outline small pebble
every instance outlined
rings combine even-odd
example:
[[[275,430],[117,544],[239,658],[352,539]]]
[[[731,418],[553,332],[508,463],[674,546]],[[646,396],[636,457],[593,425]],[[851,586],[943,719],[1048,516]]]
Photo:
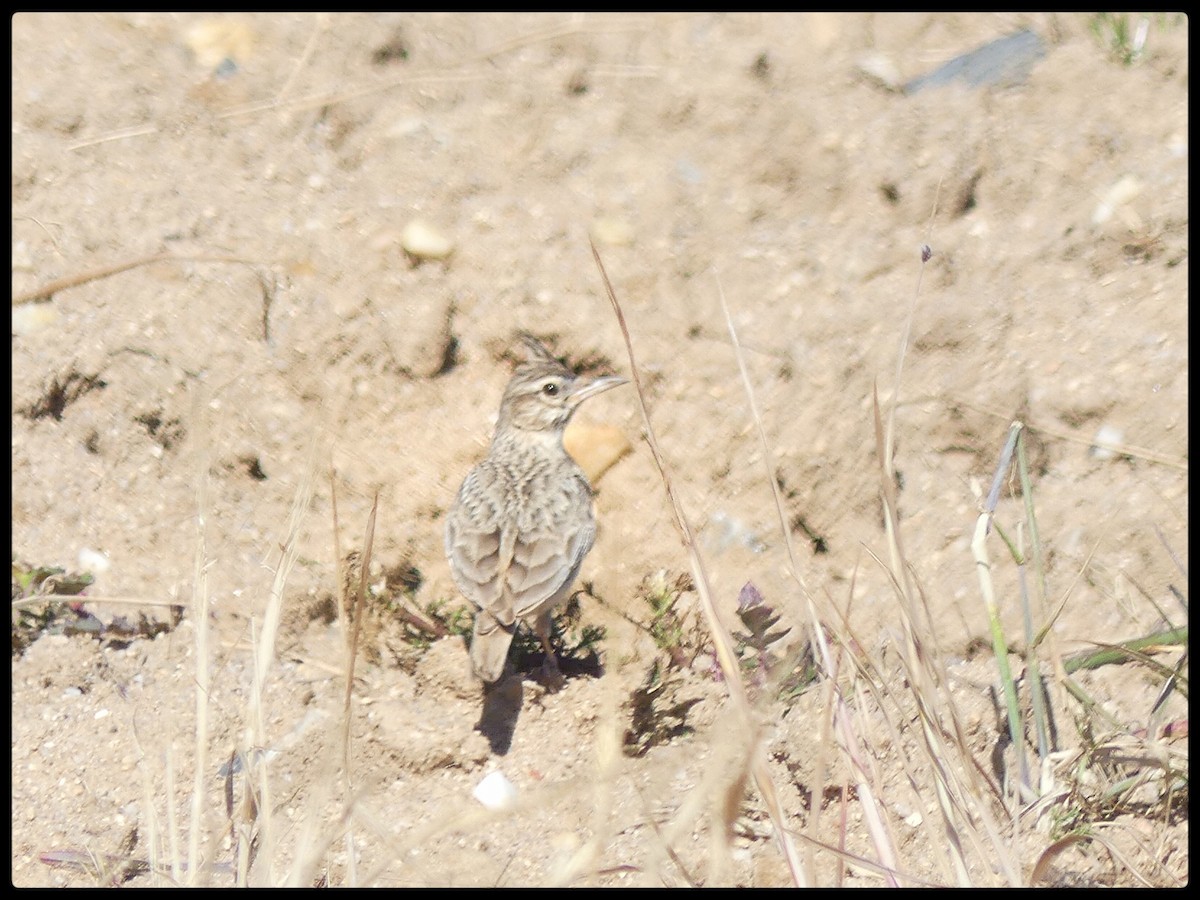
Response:
[[[599,218],[592,223],[591,234],[596,242],[611,246],[630,246],[634,240],[634,231],[632,226],[628,221],[618,218]]]
[[[902,77],[898,67],[892,58],[879,52],[866,55],[860,58],[857,63],[857,70],[869,80],[890,91],[899,91],[903,83]]]
[[[215,18],[201,21],[189,28],[184,37],[184,42],[199,64],[206,69],[215,69],[228,60],[235,64],[240,61],[244,61],[251,55],[255,42],[254,32],[246,23],[226,18]]]
[[[1142,183],[1136,176],[1126,175],[1113,184],[1102,196],[1092,215],[1092,224],[1097,225],[1105,223],[1122,207],[1138,196],[1142,189]]]
[[[79,568],[83,571],[98,575],[108,571],[111,566],[110,560],[104,553],[85,547],[79,550],[78,559]]]
[[[14,241],[12,245],[12,258],[11,265],[13,271],[33,271],[34,267],[32,257],[27,242],[23,241]]]
[[[416,218],[406,226],[401,236],[401,246],[411,256],[419,260],[432,259],[437,260],[446,258],[454,251],[454,244],[434,227],[422,220]]]
[[[12,307],[12,334],[18,336],[28,335],[54,325],[58,319],[58,314],[55,306],[51,303],[34,303]]]
[[[486,776],[474,789],[473,796],[488,809],[497,810],[511,806],[515,802],[517,795],[517,789],[498,769]]]
[[[1098,460],[1109,460],[1114,458],[1118,455],[1118,451],[1111,449],[1111,445],[1119,445],[1123,443],[1124,439],[1123,431],[1110,425],[1103,425],[1097,432],[1093,440],[1093,444],[1089,450],[1091,456]]]

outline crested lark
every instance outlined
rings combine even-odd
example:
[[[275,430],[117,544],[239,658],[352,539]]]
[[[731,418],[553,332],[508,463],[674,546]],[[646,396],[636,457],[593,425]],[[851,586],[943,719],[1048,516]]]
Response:
[[[518,367],[505,389],[494,436],[487,455],[465,478],[446,520],[445,547],[453,578],[466,598],[478,608],[470,651],[473,672],[487,684],[500,679],[517,623],[523,621],[537,633],[545,652],[544,671],[553,685],[562,683],[548,636],[553,608],[565,600],[595,537],[591,489],[583,472],[563,447],[563,432],[576,409],[586,399],[627,381],[615,376],[584,378],[576,376],[531,335],[521,334],[527,360]]]

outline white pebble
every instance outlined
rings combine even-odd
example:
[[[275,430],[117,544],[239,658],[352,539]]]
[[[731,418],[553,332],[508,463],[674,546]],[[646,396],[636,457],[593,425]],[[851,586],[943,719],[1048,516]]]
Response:
[[[413,136],[419,133],[425,126],[425,120],[418,117],[409,117],[400,119],[395,122],[387,129],[386,134],[388,137],[399,138],[405,138]]]
[[[12,307],[12,334],[19,336],[27,335],[51,326],[55,324],[58,318],[56,307],[51,303],[36,303]]]
[[[630,246],[634,240],[634,228],[627,220],[614,217],[597,218],[593,223],[591,229],[591,236],[599,243],[611,246]]]
[[[870,53],[859,58],[856,65],[858,71],[872,81],[890,91],[900,91],[903,79],[898,67],[892,58],[883,53]]]
[[[86,547],[79,550],[78,559],[79,569],[97,575],[108,571],[111,566],[109,558],[102,552]]]
[[[26,241],[14,241],[12,245],[12,259],[11,266],[13,271],[34,271],[33,259]]]
[[[418,259],[442,259],[447,257],[453,252],[454,246],[449,239],[423,220],[415,219],[408,224],[401,235],[401,245],[405,251]]]
[[[517,788],[498,770],[492,772],[479,782],[473,792],[473,796],[488,809],[497,810],[511,806],[515,802],[517,795]]]
[[[184,44],[191,50],[200,66],[207,69],[215,68],[227,59],[236,62],[243,61],[250,57],[256,42],[254,32],[247,23],[226,18],[213,18],[198,21],[188,29],[184,36]]]
[[[1111,449],[1111,445],[1119,445],[1123,443],[1124,439],[1123,431],[1110,425],[1105,424],[1099,429],[1093,439],[1093,444],[1089,451],[1092,457],[1099,460],[1109,460],[1117,456],[1117,450]]]
[[[1116,212],[1138,196],[1142,189],[1142,183],[1135,175],[1125,175],[1104,192],[1093,213],[1092,220],[1093,225],[1099,225],[1108,221]]]

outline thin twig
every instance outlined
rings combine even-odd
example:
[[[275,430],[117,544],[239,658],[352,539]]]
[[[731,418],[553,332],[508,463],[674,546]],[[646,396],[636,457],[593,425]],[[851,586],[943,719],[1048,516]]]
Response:
[[[810,616],[814,641],[817,645],[823,668],[833,687],[832,698],[836,711],[834,722],[848,759],[855,771],[858,789],[870,832],[883,862],[889,884],[898,886],[890,872],[896,865],[894,850],[883,826],[883,818],[878,810],[858,745],[859,741],[850,726],[851,718],[844,699],[837,687],[834,664],[823,626],[796,559],[781,492],[775,473],[773,458],[745,363],[740,342],[718,277],[718,293],[752,415],[757,430],[768,482],[772,488],[781,530],[788,553],[790,573],[799,586]],[[820,804],[813,798],[811,805],[816,809]]]
[[[1095,446],[1112,451],[1117,454],[1143,459],[1181,471],[1188,472],[1188,462],[1156,451],[1128,444],[1096,439],[1073,433],[1068,430],[1032,421],[1024,416],[1022,420],[1027,430],[1068,441],[1087,447]],[[999,419],[1011,420],[1012,414],[964,397],[956,396],[932,398],[945,403],[956,404]]]
[[[135,606],[166,607],[186,607],[186,603],[179,600],[169,600],[117,597],[95,596],[83,594],[70,595],[54,594],[45,594],[26,597],[12,601],[12,609],[20,609],[44,603],[98,603]]]
[[[239,257],[223,255],[179,255],[168,253],[162,253],[85,271],[80,273],[60,278],[33,289],[14,295],[12,299],[13,306],[42,301],[49,301],[55,294],[67,289],[127,271],[139,267],[160,262],[222,262],[258,266],[260,262]]]
[[[706,570],[690,525],[681,503],[673,488],[667,467],[651,425],[629,331],[623,312],[594,242],[589,239],[591,249],[623,336],[630,362],[630,372],[636,391],[645,429],[645,435],[674,511],[677,524],[690,557],[695,581],[701,605],[734,708],[741,713],[750,737],[749,767],[759,793],[772,819],[780,845],[794,883],[799,887],[807,884],[809,879],[785,825],[781,801],[759,745],[760,730],[755,723],[731,638],[718,616]]]
[[[192,610],[195,656],[195,693],[194,762],[190,827],[187,860],[189,885],[199,884],[201,876],[200,849],[202,825],[205,817],[211,664],[210,653],[210,598],[208,577],[209,563],[207,548],[207,532],[209,513],[209,490],[208,475],[211,449],[209,432],[203,411],[206,407],[206,391],[202,388],[193,395],[193,413],[200,426],[195,462],[197,485],[196,543],[192,587]]]
[[[329,13],[323,12],[316,15],[316,22],[304,49],[288,77],[276,95],[274,103],[281,103],[292,87],[300,73],[310,60],[314,52],[318,37],[328,28]]]
[[[153,125],[142,125],[140,126],[132,126],[100,136],[83,140],[71,145],[66,149],[73,151],[101,144],[133,137],[149,135],[158,132],[158,127]]]
[[[27,220],[33,222],[41,228],[53,245],[56,252],[61,256],[64,254],[57,240],[46,225],[36,217],[29,215],[13,216],[13,221]],[[52,223],[61,229],[62,227],[60,223]]]

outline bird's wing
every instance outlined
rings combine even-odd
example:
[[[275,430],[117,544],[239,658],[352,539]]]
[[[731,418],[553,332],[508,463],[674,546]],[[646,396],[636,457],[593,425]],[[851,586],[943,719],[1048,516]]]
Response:
[[[561,491],[540,506],[533,518],[532,528],[527,524],[518,531],[506,577],[507,592],[511,595],[514,615],[520,619],[537,612],[546,604],[558,603],[574,581],[584,558],[594,542],[595,529],[591,506],[591,492],[585,480],[581,476],[565,481]]]
[[[504,575],[509,568],[513,554],[514,536],[512,528],[504,529],[503,509],[497,499],[503,494],[493,488],[497,473],[485,465],[480,465],[470,472],[460,489],[458,498],[446,521],[445,548],[454,580],[465,597],[476,606],[487,611],[502,625],[511,625],[514,620],[513,602],[506,591]]]

